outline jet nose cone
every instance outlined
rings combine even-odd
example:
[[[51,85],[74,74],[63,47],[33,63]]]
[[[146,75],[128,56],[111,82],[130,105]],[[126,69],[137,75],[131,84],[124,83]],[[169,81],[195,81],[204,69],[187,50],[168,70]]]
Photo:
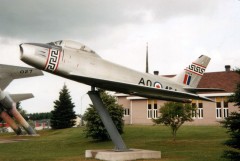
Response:
[[[27,64],[35,67],[39,69],[45,69],[46,62],[48,61],[48,55],[50,50],[47,45],[43,44],[35,43],[23,43],[19,45],[20,57],[21,61],[25,62]]]

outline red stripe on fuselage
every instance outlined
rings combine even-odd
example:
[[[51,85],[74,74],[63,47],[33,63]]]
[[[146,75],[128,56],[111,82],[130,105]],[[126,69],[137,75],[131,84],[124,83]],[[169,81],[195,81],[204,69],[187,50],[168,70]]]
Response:
[[[47,67],[50,55],[50,48],[49,50],[47,60],[45,64],[44,70],[45,68],[46,70],[46,66]]]
[[[59,55],[56,67],[54,71],[55,72],[57,70],[61,56],[61,51],[59,51]]]

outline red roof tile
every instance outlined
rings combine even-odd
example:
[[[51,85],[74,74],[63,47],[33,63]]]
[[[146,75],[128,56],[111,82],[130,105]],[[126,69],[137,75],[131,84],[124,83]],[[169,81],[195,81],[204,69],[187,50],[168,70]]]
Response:
[[[231,93],[235,92],[235,90],[237,83],[240,83],[240,75],[237,73],[233,71],[224,71],[220,72],[213,72],[205,73],[200,81],[198,85],[198,88],[218,88],[226,90],[223,92]],[[172,77],[176,76],[174,75],[162,75],[162,76],[171,78]]]
[[[240,82],[240,75],[235,72],[231,71],[224,71],[222,72],[217,72],[205,73],[199,83],[198,88],[220,88],[225,90],[225,92],[234,92],[237,84],[238,83]]]

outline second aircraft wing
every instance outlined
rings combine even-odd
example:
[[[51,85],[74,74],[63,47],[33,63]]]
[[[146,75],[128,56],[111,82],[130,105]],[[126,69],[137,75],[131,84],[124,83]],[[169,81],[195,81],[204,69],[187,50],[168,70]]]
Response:
[[[37,76],[43,75],[42,71],[34,68],[23,67],[8,65],[0,64],[0,86],[1,90],[4,90],[10,83],[13,79],[23,78]]]

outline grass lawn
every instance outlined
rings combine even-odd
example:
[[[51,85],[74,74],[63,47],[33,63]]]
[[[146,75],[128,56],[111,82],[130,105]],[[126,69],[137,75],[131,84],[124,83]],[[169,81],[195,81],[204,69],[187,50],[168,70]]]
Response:
[[[162,152],[162,157],[161,161],[218,161],[222,160],[221,155],[224,149],[227,149],[222,144],[228,137],[224,128],[217,126],[183,126],[178,130],[176,142],[173,142],[169,128],[164,126],[129,126],[125,126],[125,131],[123,138],[129,148],[137,148],[142,149],[157,150]],[[111,141],[107,142],[95,142],[90,139],[85,138],[83,132],[83,128],[70,128],[72,129],[54,130],[49,130],[39,131],[40,137],[20,136],[16,136],[13,134],[0,134],[0,139],[29,139],[29,140],[20,142],[0,144],[0,161],[44,161],[49,160],[54,161],[72,161],[83,160],[92,161],[95,159],[85,159],[85,150],[90,149],[112,149],[113,145]]]

